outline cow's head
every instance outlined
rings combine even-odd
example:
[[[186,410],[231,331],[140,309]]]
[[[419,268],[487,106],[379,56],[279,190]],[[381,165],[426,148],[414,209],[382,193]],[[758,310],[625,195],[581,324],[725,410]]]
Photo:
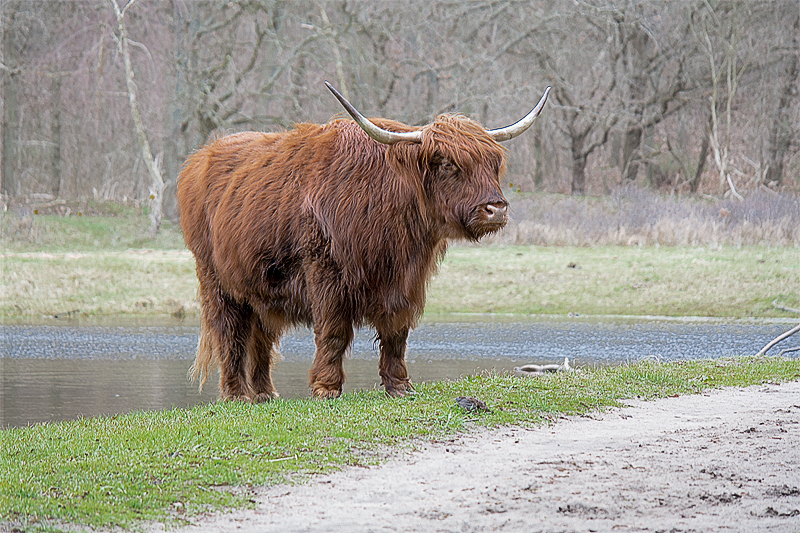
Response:
[[[384,129],[367,119],[328,83],[324,82],[363,130],[375,140],[391,146],[387,149],[387,160],[394,170],[417,178],[420,192],[428,206],[426,217],[439,219],[439,225],[444,231],[444,237],[476,240],[485,235],[499,230],[506,224],[508,203],[501,191],[500,180],[505,170],[505,151],[498,143],[516,137],[529,128],[541,112],[550,91],[549,86],[533,110],[521,120],[507,127],[488,131],[479,124],[461,115],[442,115],[426,126],[410,131],[397,132]]]

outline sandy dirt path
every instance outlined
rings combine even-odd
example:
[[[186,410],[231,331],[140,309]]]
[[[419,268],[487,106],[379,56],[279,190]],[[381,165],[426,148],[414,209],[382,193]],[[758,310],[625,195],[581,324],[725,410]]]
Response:
[[[352,468],[330,475],[316,476],[307,484],[296,486],[283,485],[257,491],[257,509],[200,517],[186,532],[346,531],[351,532],[391,531],[448,532],[492,531],[559,532],[609,531],[800,532],[800,382],[727,389],[649,402],[627,400],[628,407],[586,417],[564,418],[552,426],[532,429],[504,428],[493,430],[478,429],[451,442],[426,443],[417,451],[373,468]]]

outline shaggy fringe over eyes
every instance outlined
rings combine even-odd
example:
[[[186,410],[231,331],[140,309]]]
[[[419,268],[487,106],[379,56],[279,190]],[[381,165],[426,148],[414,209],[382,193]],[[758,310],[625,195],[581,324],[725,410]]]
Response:
[[[470,171],[475,166],[487,166],[494,169],[500,177],[505,172],[506,156],[507,150],[491,138],[481,125],[462,115],[456,114],[445,114],[437,117],[435,121],[424,129],[422,145],[423,158],[430,159],[438,152],[464,171]]]

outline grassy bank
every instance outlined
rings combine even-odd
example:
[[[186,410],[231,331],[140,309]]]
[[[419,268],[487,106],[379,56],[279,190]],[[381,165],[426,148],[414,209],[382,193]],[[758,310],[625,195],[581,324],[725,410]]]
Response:
[[[453,246],[430,287],[426,313],[482,313],[701,316],[730,317],[789,317],[793,315],[771,305],[776,298],[781,305],[800,309],[800,248],[744,247],[740,248],[572,247],[498,246],[478,247]],[[64,316],[76,310],[81,317],[127,315],[152,316],[173,314],[195,316],[200,312],[196,299],[197,284],[193,258],[187,250],[90,250],[86,251],[6,252],[0,255],[3,271],[0,288],[0,317],[6,320],[38,320],[43,317]]]
[[[199,313],[199,306],[196,301],[197,281],[193,257],[187,250],[129,250],[125,251],[50,252],[7,253],[0,255],[3,269],[0,291],[0,317],[7,319],[37,320],[46,317],[136,316]]]
[[[453,246],[430,287],[426,313],[480,313],[703,316],[732,317],[792,317],[771,304],[776,298],[781,306],[800,308],[800,247],[718,245],[708,246],[543,246],[523,245]],[[166,220],[156,240],[143,238],[149,222],[144,213],[130,206],[86,201],[70,206],[69,216],[43,212],[32,207],[18,208],[0,216],[0,236],[2,240],[0,291],[0,320],[37,320],[52,316],[198,315],[193,257],[185,248],[180,228]],[[609,242],[592,233],[613,227],[632,227],[632,220],[648,221],[647,213],[672,213],[678,219],[689,215],[675,206],[695,212],[704,203],[691,200],[680,202],[641,193],[602,200],[540,196],[512,199],[520,219],[508,227],[499,242],[518,242],[514,229],[535,213],[541,229],[567,228],[584,236],[576,242]],[[756,220],[794,220],[795,200],[786,198],[777,203],[754,197],[750,204],[737,205],[738,221],[750,228]],[[576,217],[576,205],[587,209],[585,218]],[[779,239],[758,239],[751,242],[785,242]],[[590,210],[602,204],[604,216]],[[670,210],[657,202],[670,202]],[[554,243],[573,242],[555,238]]]
[[[771,302],[777,300],[797,309],[800,305],[800,249],[753,247],[711,249],[682,247],[553,247],[508,246],[484,248],[452,248],[431,287],[426,312],[487,312],[533,314],[640,315],[739,317],[762,316],[792,316],[774,308]]]
[[[419,384],[417,397],[391,400],[377,390],[346,394],[336,401],[290,400],[257,405],[229,402],[163,412],[143,412],[0,431],[0,527],[59,528],[68,523],[97,527],[132,527],[144,519],[176,523],[205,510],[251,504],[248,487],[271,484],[349,465],[375,464],[380,456],[423,444],[426,439],[442,439],[474,424],[542,424],[565,414],[578,414],[618,405],[620,399],[633,397],[656,398],[730,385],[740,386],[800,379],[800,361],[775,358],[739,359],[664,364],[646,363],[533,378],[486,374],[454,382]],[[454,398],[464,394],[485,400],[493,412],[480,415],[466,413],[454,404]]]

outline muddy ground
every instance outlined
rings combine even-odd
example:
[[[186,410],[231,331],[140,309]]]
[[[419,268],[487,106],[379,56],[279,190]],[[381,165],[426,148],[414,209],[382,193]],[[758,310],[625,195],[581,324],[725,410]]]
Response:
[[[488,531],[563,532],[605,531],[726,532],[800,532],[800,382],[735,388],[648,402],[626,401],[628,407],[586,417],[564,418],[551,427],[478,429],[453,441],[421,444],[419,450],[375,467],[349,469],[335,474],[314,477],[309,483],[295,486],[283,485],[256,491],[257,508],[198,517],[186,532],[344,531],[353,532],[387,531],[452,532]]]

